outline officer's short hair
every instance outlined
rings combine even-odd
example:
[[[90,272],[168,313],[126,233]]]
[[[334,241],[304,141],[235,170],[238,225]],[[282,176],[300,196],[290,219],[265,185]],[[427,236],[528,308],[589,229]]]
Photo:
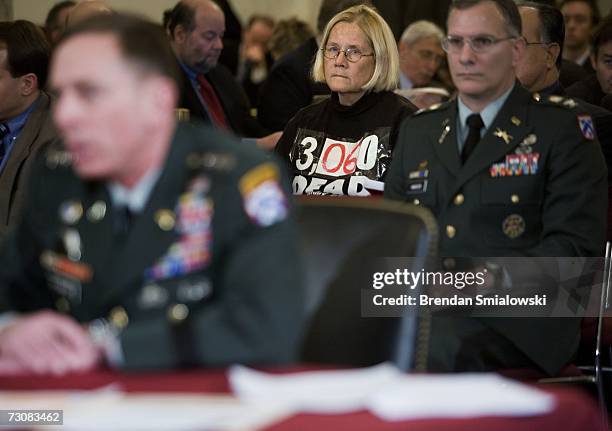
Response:
[[[76,24],[67,30],[59,42],[60,45],[67,40],[79,35],[92,33],[97,34],[109,34],[115,36],[123,56],[131,62],[141,67],[143,74],[152,73],[173,79],[175,82],[179,82],[179,76],[177,62],[163,28],[159,25],[134,15],[124,14],[115,14],[111,15],[97,15]]]
[[[597,57],[600,46],[612,41],[612,14],[605,19],[601,23],[595,31],[593,35],[592,45],[595,58]]]
[[[50,54],[50,46],[46,37],[42,30],[37,26],[31,22],[23,20],[18,20],[9,22],[0,22],[0,42],[6,46],[7,52],[7,67],[12,77],[19,77],[31,73],[37,76],[38,88],[43,88],[46,84],[48,73]]]
[[[519,8],[524,7],[532,8],[537,10],[540,25],[539,28],[540,42],[548,44],[556,43],[560,48],[560,53],[556,60],[556,65],[557,69],[561,70],[562,60],[561,52],[563,52],[564,41],[565,35],[564,18],[560,10],[553,6],[537,2],[528,1],[518,3]]]
[[[377,92],[396,89],[399,84],[399,56],[396,42],[393,33],[384,19],[371,7],[363,5],[358,5],[343,11],[332,18],[326,27],[321,42],[321,46],[316,55],[312,73],[314,80],[318,82],[325,82],[324,59],[323,51],[327,44],[332,28],[337,24],[343,22],[356,24],[365,34],[371,45],[374,55],[375,67],[372,77],[362,88],[367,91],[371,90]]]
[[[449,8],[449,16],[451,11],[455,9],[460,10],[467,9],[482,3],[489,2],[494,4],[501,14],[506,24],[506,29],[511,36],[521,37],[522,33],[522,25],[520,15],[517,6],[513,0],[453,0]]]
[[[423,20],[419,20],[409,25],[404,31],[401,36],[400,41],[401,42],[409,46],[422,39],[434,37],[441,43],[444,38],[444,31],[431,21]]]

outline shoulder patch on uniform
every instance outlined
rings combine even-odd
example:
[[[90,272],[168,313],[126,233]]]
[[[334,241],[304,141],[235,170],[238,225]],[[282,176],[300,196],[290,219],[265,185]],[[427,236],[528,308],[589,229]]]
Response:
[[[236,165],[236,160],[235,156],[229,153],[217,152],[207,151],[209,152],[191,152],[186,158],[186,164],[191,169],[200,169],[205,168],[220,171],[231,171]]]
[[[579,127],[584,137],[589,140],[595,140],[595,128],[592,119],[590,115],[578,115],[577,118]]]
[[[243,175],[239,182],[239,188],[242,196],[245,211],[250,219],[256,224],[260,226],[269,226],[285,219],[288,214],[288,200],[279,183],[279,174],[278,167],[271,163],[264,163],[252,169]]]

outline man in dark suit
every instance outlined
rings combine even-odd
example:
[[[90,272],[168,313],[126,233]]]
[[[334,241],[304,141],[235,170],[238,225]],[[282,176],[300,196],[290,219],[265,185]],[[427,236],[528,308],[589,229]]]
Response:
[[[223,48],[222,40],[225,30],[225,17],[220,7],[211,0],[182,0],[177,3],[168,16],[167,27],[173,49],[179,62],[182,71],[179,107],[188,109],[192,118],[211,124],[220,129],[232,131],[239,136],[257,138],[257,144],[265,148],[273,148],[281,134],[268,135],[268,131],[264,128],[250,115],[248,98],[232,74],[225,66],[217,63]]]
[[[522,20],[523,35],[527,43],[526,51],[517,68],[517,76],[519,80],[529,91],[539,93],[542,97],[557,96],[566,96],[566,91],[561,82],[559,68],[561,63],[560,54],[563,50],[564,32],[564,24],[563,17],[559,10],[554,7],[534,2],[525,2],[518,5]],[[594,120],[598,139],[601,145],[608,166],[612,168],[612,112],[599,106],[574,98],[573,100],[587,110]],[[612,175],[612,169],[608,169],[609,183]],[[565,100],[560,103],[572,104]]]
[[[435,215],[441,230],[440,251],[443,256],[461,258],[523,256],[597,256],[603,253],[607,197],[606,168],[590,117],[562,99],[548,99],[532,95],[516,81],[516,67],[526,48],[521,33],[521,18],[513,0],[456,0],[451,7],[448,20],[448,36],[444,43],[452,76],[458,91],[457,99],[409,118],[403,124],[385,186],[385,195],[390,198],[417,203],[428,207]],[[430,369],[438,371],[480,371],[503,368],[535,367],[549,374],[557,373],[574,355],[579,339],[579,320],[571,318],[437,317],[432,318],[428,361]],[[493,277],[513,288],[517,273],[500,271]],[[445,269],[449,270],[454,262],[448,258]]]
[[[21,20],[13,22],[0,23],[0,122],[2,126],[0,130],[0,243],[10,228],[15,225],[20,215],[24,198],[27,180],[36,155],[43,146],[56,138],[56,132],[53,126],[51,116],[51,98],[43,89],[46,83],[50,49],[44,34],[31,22]]]
[[[612,68],[609,63],[612,56],[612,18],[608,18],[599,26],[593,37],[593,51],[590,60],[595,69],[595,73],[567,88],[567,94],[573,97],[577,97],[593,104],[600,105],[606,94],[612,93]]]
[[[564,42],[564,48],[562,52],[562,57],[584,68],[587,73],[591,74],[594,70],[590,60],[591,52],[591,35],[599,22],[600,14],[595,0],[562,0],[560,6],[560,10],[563,15],[565,20],[566,32]]]
[[[30,201],[23,218],[0,255],[0,309],[23,313],[13,320],[4,313],[0,330],[0,372],[62,373],[89,369],[105,359],[109,364],[130,369],[171,368],[183,366],[224,366],[233,363],[271,364],[291,361],[300,329],[302,300],[288,203],[289,185],[277,164],[256,149],[238,145],[226,135],[192,123],[177,125],[174,111],[178,97],[176,62],[165,35],[157,25],[133,17],[117,15],[93,18],[70,29],[56,51],[51,70],[51,85],[58,95],[54,117],[66,149],[51,147],[40,160],[31,184]]]

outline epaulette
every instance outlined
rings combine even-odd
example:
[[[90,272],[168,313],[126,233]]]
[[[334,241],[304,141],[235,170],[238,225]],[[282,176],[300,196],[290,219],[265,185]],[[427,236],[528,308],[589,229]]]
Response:
[[[415,116],[433,112],[441,110],[447,108],[451,103],[451,101],[446,101],[448,102],[438,103],[430,106],[426,108],[423,108],[419,110],[414,113]]]
[[[233,170],[236,165],[236,157],[230,153],[207,151],[205,152],[191,152],[186,158],[186,163],[189,168],[193,170],[202,169],[202,168],[212,170],[224,172]]]
[[[557,95],[543,96],[538,93],[534,93],[532,97],[537,103],[563,107],[568,109],[572,109],[576,108],[577,104],[573,99],[564,97]]]
[[[45,160],[46,166],[50,169],[56,169],[60,167],[69,167],[72,163],[72,155],[66,149],[49,148],[46,152],[45,156]]]
[[[575,115],[578,122],[579,129],[586,140],[593,141],[596,137],[595,125],[591,116],[583,111],[574,109],[579,105],[572,99],[556,95],[552,95],[547,97],[542,97],[538,93],[534,93],[533,97],[536,102],[550,106],[555,106],[563,108],[567,110],[571,110],[573,115]]]

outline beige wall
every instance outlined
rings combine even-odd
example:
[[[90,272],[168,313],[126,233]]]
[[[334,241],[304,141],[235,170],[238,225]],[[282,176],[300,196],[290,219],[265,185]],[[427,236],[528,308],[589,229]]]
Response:
[[[308,22],[315,27],[317,13],[321,0],[303,0],[299,1],[283,0],[230,0],[237,15],[244,23],[252,13],[267,13],[278,19],[296,16]],[[14,19],[25,19],[42,24],[48,11],[58,0],[0,0],[0,19],[3,13],[10,13],[10,7],[12,2],[13,14]],[[123,10],[142,13],[154,20],[161,20],[163,10],[172,7],[177,0],[107,0],[107,3],[118,10]],[[612,0],[598,0],[602,14],[606,15],[612,8]],[[412,0],[416,1],[426,1],[424,0]]]
[[[322,0],[304,0],[300,1],[280,0],[229,0],[240,21],[245,22],[252,13],[264,13],[269,14],[278,19],[296,16],[310,23],[314,26],[318,9]],[[108,4],[117,10],[138,12],[148,16],[153,20],[160,21],[164,10],[173,6],[177,0],[106,0]],[[13,4],[13,15],[15,19],[26,19],[42,25],[48,11],[58,0],[0,0],[0,8],[3,1]]]

